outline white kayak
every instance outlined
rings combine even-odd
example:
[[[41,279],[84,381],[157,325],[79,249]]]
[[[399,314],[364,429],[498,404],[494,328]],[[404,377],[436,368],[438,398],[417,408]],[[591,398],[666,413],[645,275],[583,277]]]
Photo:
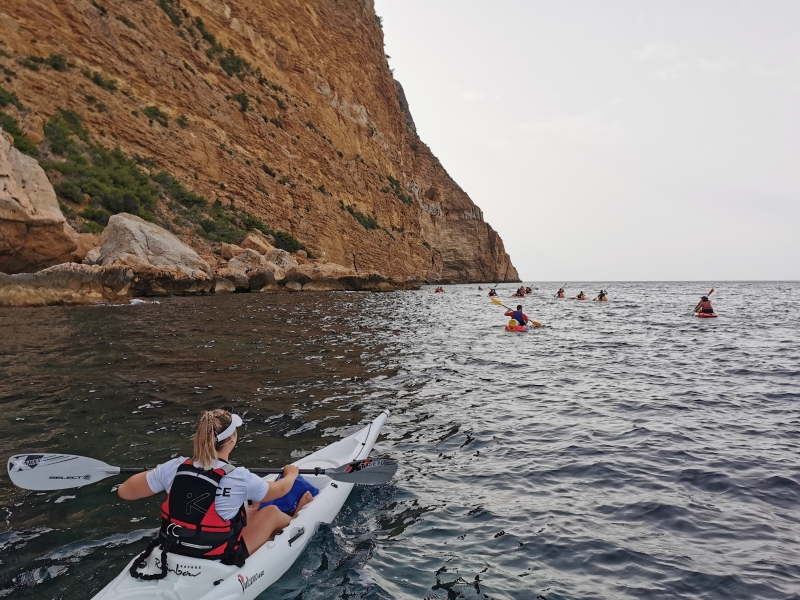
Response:
[[[340,511],[353,487],[353,483],[335,482],[325,476],[303,475],[307,480],[321,491],[292,521],[289,526],[250,556],[242,568],[222,564],[216,561],[193,558],[167,553],[168,575],[162,580],[144,581],[135,579],[128,573],[132,562],[125,567],[124,571],[95,596],[95,600],[252,600],[280,578],[294,563],[306,547],[321,524],[331,523]],[[299,468],[334,468],[353,461],[367,458],[389,414],[385,410],[371,423],[352,435],[331,444],[295,462]],[[144,573],[160,573],[160,549],[156,547],[147,560],[147,567],[139,570]],[[267,481],[275,480],[278,475],[270,475],[263,478]]]

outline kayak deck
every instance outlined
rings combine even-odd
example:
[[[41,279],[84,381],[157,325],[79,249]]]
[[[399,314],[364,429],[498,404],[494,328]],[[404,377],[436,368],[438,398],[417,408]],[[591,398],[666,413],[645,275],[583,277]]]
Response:
[[[288,527],[251,555],[241,569],[232,565],[224,565],[217,561],[167,554],[168,574],[163,580],[143,581],[135,579],[129,574],[130,562],[124,571],[95,596],[94,600],[220,600],[237,599],[252,600],[281,577],[298,558],[321,524],[332,522],[343,506],[354,484],[334,481],[323,475],[318,476],[304,475],[305,479],[321,491],[293,520]],[[300,468],[333,468],[355,460],[367,458],[388,416],[388,411],[384,411],[372,422],[352,435],[331,444],[293,463]],[[157,547],[149,556],[146,567],[139,570],[144,573],[160,573],[161,550]],[[278,475],[265,476],[265,481],[274,481]]]

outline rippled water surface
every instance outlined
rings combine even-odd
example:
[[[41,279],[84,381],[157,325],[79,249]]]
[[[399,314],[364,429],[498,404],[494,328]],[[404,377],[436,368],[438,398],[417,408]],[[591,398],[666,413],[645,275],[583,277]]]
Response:
[[[385,407],[393,411],[373,454],[396,459],[402,466],[392,485],[356,488],[334,525],[322,529],[300,560],[262,599],[424,599],[483,598],[546,599],[800,598],[800,283],[731,283],[718,285],[712,299],[720,318],[701,320],[689,315],[700,294],[709,291],[696,283],[611,284],[608,304],[553,299],[558,284],[540,284],[524,302],[525,313],[546,326],[526,334],[505,333],[503,311],[473,286],[450,286],[447,292],[352,293],[163,298],[157,303],[117,307],[0,309],[0,454],[37,450],[83,454],[123,466],[152,465],[189,450],[188,438],[199,410],[228,405],[245,414],[246,428],[233,458],[249,466],[279,466],[347,434]],[[4,473],[0,479],[0,597],[84,599],[101,589],[146,544],[158,522],[158,497],[124,504],[111,491],[120,478],[61,493],[37,493],[14,489]],[[500,286],[500,299],[511,306],[511,286]],[[599,284],[581,284],[591,298]]]

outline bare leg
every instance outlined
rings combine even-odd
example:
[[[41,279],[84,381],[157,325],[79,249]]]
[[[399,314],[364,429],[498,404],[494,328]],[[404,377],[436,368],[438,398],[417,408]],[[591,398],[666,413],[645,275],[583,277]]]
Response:
[[[313,500],[313,496],[307,490],[301,498],[294,512],[294,518],[298,515],[302,509],[304,507]]]
[[[253,553],[265,543],[271,539],[277,531],[286,527],[290,523],[291,518],[278,509],[276,506],[272,505],[256,511],[252,515],[248,513],[248,524],[244,529],[242,534],[250,554]]]

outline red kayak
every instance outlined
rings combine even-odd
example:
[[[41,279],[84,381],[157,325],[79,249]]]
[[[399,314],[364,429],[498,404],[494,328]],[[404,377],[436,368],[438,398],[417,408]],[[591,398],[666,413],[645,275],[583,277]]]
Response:
[[[506,331],[521,332],[527,332],[529,331],[529,327],[524,325],[520,326],[513,327],[513,328],[506,325],[505,328]]]
[[[696,313],[697,318],[715,318],[718,316],[714,313]]]

